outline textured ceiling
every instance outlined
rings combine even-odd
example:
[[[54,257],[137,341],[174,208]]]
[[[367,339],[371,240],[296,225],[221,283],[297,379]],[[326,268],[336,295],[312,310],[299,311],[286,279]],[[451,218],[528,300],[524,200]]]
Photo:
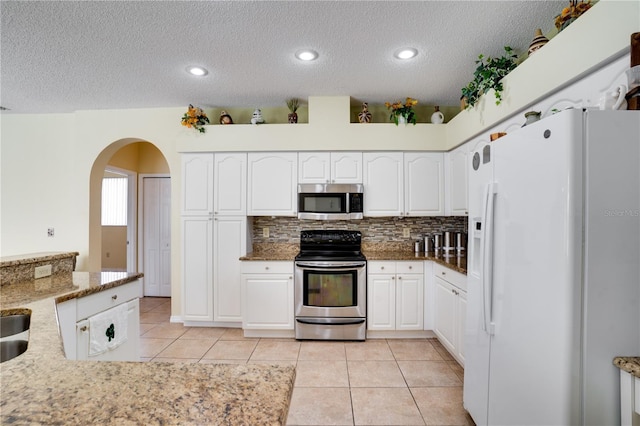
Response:
[[[567,1],[240,1],[2,1],[0,5],[1,21],[0,105],[14,112],[69,112],[77,110],[184,106],[190,103],[203,107],[250,107],[283,106],[286,98],[320,95],[349,95],[358,100],[379,103],[411,96],[425,104],[458,105],[461,88],[471,79],[478,54],[500,55],[505,44],[520,52],[526,51],[537,27],[548,33],[554,29],[553,20]],[[414,46],[420,53],[413,60],[402,62],[393,57],[393,52],[404,46]],[[301,63],[293,57],[299,48],[314,48],[321,56],[311,63]],[[209,75],[199,78],[188,75],[184,69],[189,65],[201,65],[209,70]]]

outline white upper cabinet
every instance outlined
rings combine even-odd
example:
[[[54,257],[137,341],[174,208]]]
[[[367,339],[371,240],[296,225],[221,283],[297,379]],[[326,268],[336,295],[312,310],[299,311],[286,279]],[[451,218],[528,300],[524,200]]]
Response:
[[[363,182],[362,161],[362,152],[331,152],[331,183],[354,183],[359,184]]]
[[[299,183],[362,183],[362,152],[299,152],[298,157]]]
[[[213,187],[214,165],[214,153],[190,153],[182,155],[182,215],[211,215],[213,212]]]
[[[215,153],[215,170],[214,211],[215,216],[244,216],[246,213],[247,175],[247,153]]]
[[[403,154],[400,152],[384,152],[380,153],[372,152],[364,152],[363,157],[364,210],[364,216],[401,216],[404,211],[404,187]]]
[[[298,157],[297,153],[287,152],[275,152],[271,153],[248,153],[248,195],[247,216],[295,216],[297,212],[297,175]]]
[[[365,194],[364,199],[365,216],[419,216],[444,215],[444,158],[442,153],[416,153],[387,152],[383,153],[363,153],[364,177],[363,181]]]
[[[404,153],[404,203],[405,207],[404,216],[441,216],[445,214],[444,193],[444,157],[442,153]]]
[[[469,146],[469,142],[445,154],[446,192],[447,196],[446,207],[446,214],[454,216],[464,216],[468,215],[468,170],[469,164],[468,160]]]

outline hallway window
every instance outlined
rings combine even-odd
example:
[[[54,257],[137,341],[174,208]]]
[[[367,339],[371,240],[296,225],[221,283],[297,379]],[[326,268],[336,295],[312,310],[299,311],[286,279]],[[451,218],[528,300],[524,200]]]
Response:
[[[127,218],[128,178],[123,178],[104,177],[102,184],[102,226],[127,226]]]

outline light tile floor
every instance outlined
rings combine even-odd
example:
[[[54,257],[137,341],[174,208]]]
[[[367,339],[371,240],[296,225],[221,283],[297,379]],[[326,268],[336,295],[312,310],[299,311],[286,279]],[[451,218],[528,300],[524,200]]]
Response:
[[[462,389],[463,369],[450,355],[437,339],[371,339],[364,342],[337,342],[297,341],[293,339],[269,339],[245,338],[241,329],[188,327],[170,322],[170,299],[144,297],[140,302],[141,360],[148,361],[217,363],[259,363],[292,364],[296,366],[296,380],[286,425],[473,425],[473,421],[462,407]]]

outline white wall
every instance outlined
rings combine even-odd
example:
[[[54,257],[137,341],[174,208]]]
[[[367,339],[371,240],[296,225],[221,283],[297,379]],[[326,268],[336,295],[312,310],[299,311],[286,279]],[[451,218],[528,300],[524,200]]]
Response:
[[[79,251],[77,270],[96,271],[100,269],[101,240],[100,211],[100,187],[104,168],[114,152],[131,142],[146,141],[154,144],[167,159],[172,177],[172,193],[177,195],[172,199],[172,229],[179,229],[180,160],[174,145],[179,133],[189,130],[179,125],[184,108],[80,111],[68,114],[2,114],[0,124],[0,189],[0,256],[48,251]],[[172,305],[173,312],[181,312],[179,255],[172,258],[172,282],[174,287]],[[172,246],[176,254],[180,251],[179,233],[172,233]],[[55,237],[47,237],[48,227],[55,227]],[[95,196],[90,199],[91,189]]]

